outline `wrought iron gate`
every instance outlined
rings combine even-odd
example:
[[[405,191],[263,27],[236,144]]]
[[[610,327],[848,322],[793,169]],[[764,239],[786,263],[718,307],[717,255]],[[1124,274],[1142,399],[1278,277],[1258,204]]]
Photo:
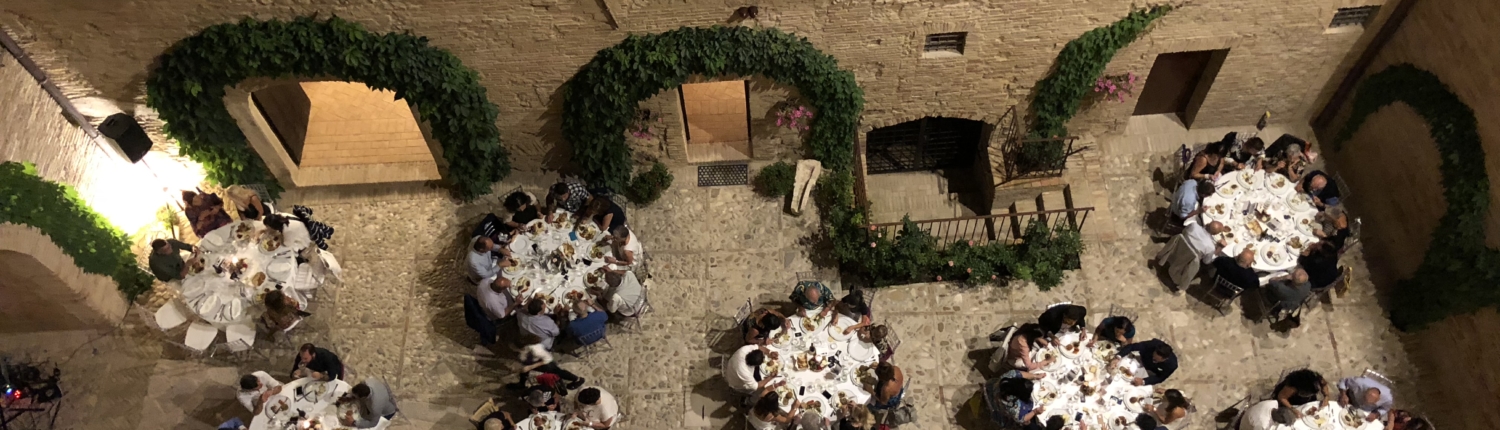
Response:
[[[983,122],[958,118],[929,117],[874,130],[868,132],[866,141],[868,172],[872,174],[930,170],[960,167],[971,167],[979,149],[985,126]]]

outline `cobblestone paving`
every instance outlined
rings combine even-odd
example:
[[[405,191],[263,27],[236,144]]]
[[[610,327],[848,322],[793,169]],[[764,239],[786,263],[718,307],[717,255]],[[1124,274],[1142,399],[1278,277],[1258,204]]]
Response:
[[[281,201],[314,207],[317,219],[339,228],[331,247],[344,264],[346,281],[319,293],[310,317],[288,345],[277,346],[262,337],[255,354],[243,359],[189,360],[133,318],[116,331],[0,335],[0,350],[61,361],[69,394],[59,427],[115,429],[208,428],[232,416],[249,415],[235,402],[233,385],[239,373],[264,369],[283,379],[290,365],[292,345],[311,341],[340,353],[353,374],[348,378],[383,377],[392,384],[403,412],[393,428],[467,429],[466,416],[488,396],[509,396],[501,385],[514,379],[513,352],[481,357],[471,352],[477,338],[463,325],[461,295],[469,289],[455,260],[470,226],[498,204],[496,195],[462,205],[438,191],[383,186],[358,192],[297,191]],[[1045,293],[1030,285],[965,289],[939,282],[879,290],[874,306],[877,320],[894,326],[902,342],[895,359],[912,381],[907,397],[918,409],[913,429],[993,428],[976,414],[978,385],[986,377],[976,369],[993,349],[986,335],[1003,325],[1032,319],[1051,303],[1067,301],[1088,306],[1094,315],[1115,311],[1138,315],[1139,339],[1161,338],[1175,346],[1183,364],[1166,385],[1184,390],[1199,408],[1183,428],[1212,429],[1212,415],[1248,395],[1265,396],[1284,369],[1310,365],[1332,379],[1376,368],[1397,380],[1398,403],[1410,404],[1412,372],[1399,339],[1379,308],[1358,248],[1345,257],[1356,269],[1353,291],[1305,314],[1303,327],[1282,335],[1244,317],[1238,307],[1225,317],[1188,295],[1172,295],[1147,263],[1161,245],[1151,242],[1142,221],[1150,211],[1165,205],[1165,194],[1151,182],[1151,157],[1111,155],[1103,157],[1103,179],[1113,217],[1089,220],[1114,224],[1117,240],[1088,242],[1081,270],[1070,273],[1062,286]],[[656,308],[638,332],[611,331],[613,349],[578,360],[563,356],[563,365],[617,395],[627,418],[619,429],[737,429],[743,426],[717,373],[718,357],[734,345],[711,342],[747,298],[760,303],[784,303],[797,272],[814,268],[808,246],[816,230],[816,215],[784,216],[780,202],[759,198],[746,187],[695,188],[690,170],[679,169],[676,187],[653,207],[631,209],[630,220],[645,244],[655,278],[650,293]],[[535,193],[552,178],[532,177],[494,186],[499,193],[523,183]]]

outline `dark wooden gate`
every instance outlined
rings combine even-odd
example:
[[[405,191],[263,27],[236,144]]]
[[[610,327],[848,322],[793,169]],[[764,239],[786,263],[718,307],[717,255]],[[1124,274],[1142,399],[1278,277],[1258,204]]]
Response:
[[[957,118],[928,117],[870,131],[866,140],[866,155],[870,174],[971,167],[980,148],[984,129],[984,122]]]

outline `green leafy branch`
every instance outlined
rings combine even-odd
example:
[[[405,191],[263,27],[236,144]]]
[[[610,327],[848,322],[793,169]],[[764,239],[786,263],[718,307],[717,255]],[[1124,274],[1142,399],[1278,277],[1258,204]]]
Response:
[[[1066,124],[1076,113],[1082,100],[1092,91],[1097,81],[1117,51],[1129,45],[1148,29],[1151,23],[1174,9],[1172,5],[1160,5],[1130,12],[1127,16],[1110,25],[1093,29],[1066,44],[1057,57],[1054,70],[1037,84],[1035,96],[1031,104],[1031,112],[1034,117],[1029,136],[1033,138],[1059,137],[1068,135]]]

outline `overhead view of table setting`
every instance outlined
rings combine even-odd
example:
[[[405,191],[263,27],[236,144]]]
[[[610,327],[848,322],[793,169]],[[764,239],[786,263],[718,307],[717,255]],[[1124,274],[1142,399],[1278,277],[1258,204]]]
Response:
[[[1144,411],[1147,404],[1154,402],[1156,394],[1151,386],[1138,386],[1131,383],[1133,379],[1145,376],[1145,372],[1135,357],[1121,357],[1113,367],[1109,364],[1116,358],[1117,344],[1105,341],[1096,342],[1093,347],[1087,346],[1091,335],[1084,333],[1070,332],[1058,335],[1057,342],[1032,350],[1032,359],[1038,362],[1056,358],[1051,364],[1041,370],[1045,375],[1035,381],[1032,397],[1034,403],[1045,410],[1037,418],[1044,422],[1054,416],[1063,417],[1066,429],[1079,429],[1079,422],[1084,422],[1092,429],[1129,430],[1134,428],[1135,417]]]
[[[515,423],[515,430],[583,430],[590,429],[581,420],[566,413],[557,411],[544,411],[532,415]]]
[[[535,298],[546,301],[549,308],[565,300],[569,304],[585,298],[595,299],[588,291],[589,287],[607,288],[605,268],[611,266],[604,259],[614,255],[606,235],[592,221],[575,224],[569,216],[559,216],[554,221],[534,220],[526,225],[510,238],[512,264],[502,270],[502,276],[510,280],[518,298],[523,301]]]
[[[248,430],[310,430],[314,429],[329,430],[353,429],[352,426],[341,425],[339,418],[353,412],[357,419],[358,409],[352,404],[340,405],[336,402],[351,390],[350,384],[341,380],[322,381],[311,378],[301,378],[281,386],[278,393],[270,396],[265,402],[261,411],[252,418],[248,426]]]
[[[1223,255],[1236,256],[1248,246],[1254,250],[1255,259],[1252,268],[1260,272],[1275,275],[1295,267],[1299,255],[1311,245],[1320,241],[1315,233],[1318,224],[1316,217],[1318,211],[1309,197],[1296,191],[1296,183],[1280,174],[1258,170],[1243,170],[1223,175],[1216,180],[1214,194],[1204,198],[1200,220],[1204,225],[1217,220],[1230,229],[1214,238],[1224,242]]]
[[[876,379],[874,371],[880,352],[875,345],[859,338],[857,333],[844,334],[845,329],[856,324],[856,320],[834,313],[824,315],[792,316],[788,318],[789,328],[772,331],[767,347],[776,354],[762,365],[762,373],[775,375],[786,383],[776,389],[781,398],[783,411],[790,411],[795,400],[801,400],[802,408],[833,419],[843,403],[864,404],[871,398]]]

